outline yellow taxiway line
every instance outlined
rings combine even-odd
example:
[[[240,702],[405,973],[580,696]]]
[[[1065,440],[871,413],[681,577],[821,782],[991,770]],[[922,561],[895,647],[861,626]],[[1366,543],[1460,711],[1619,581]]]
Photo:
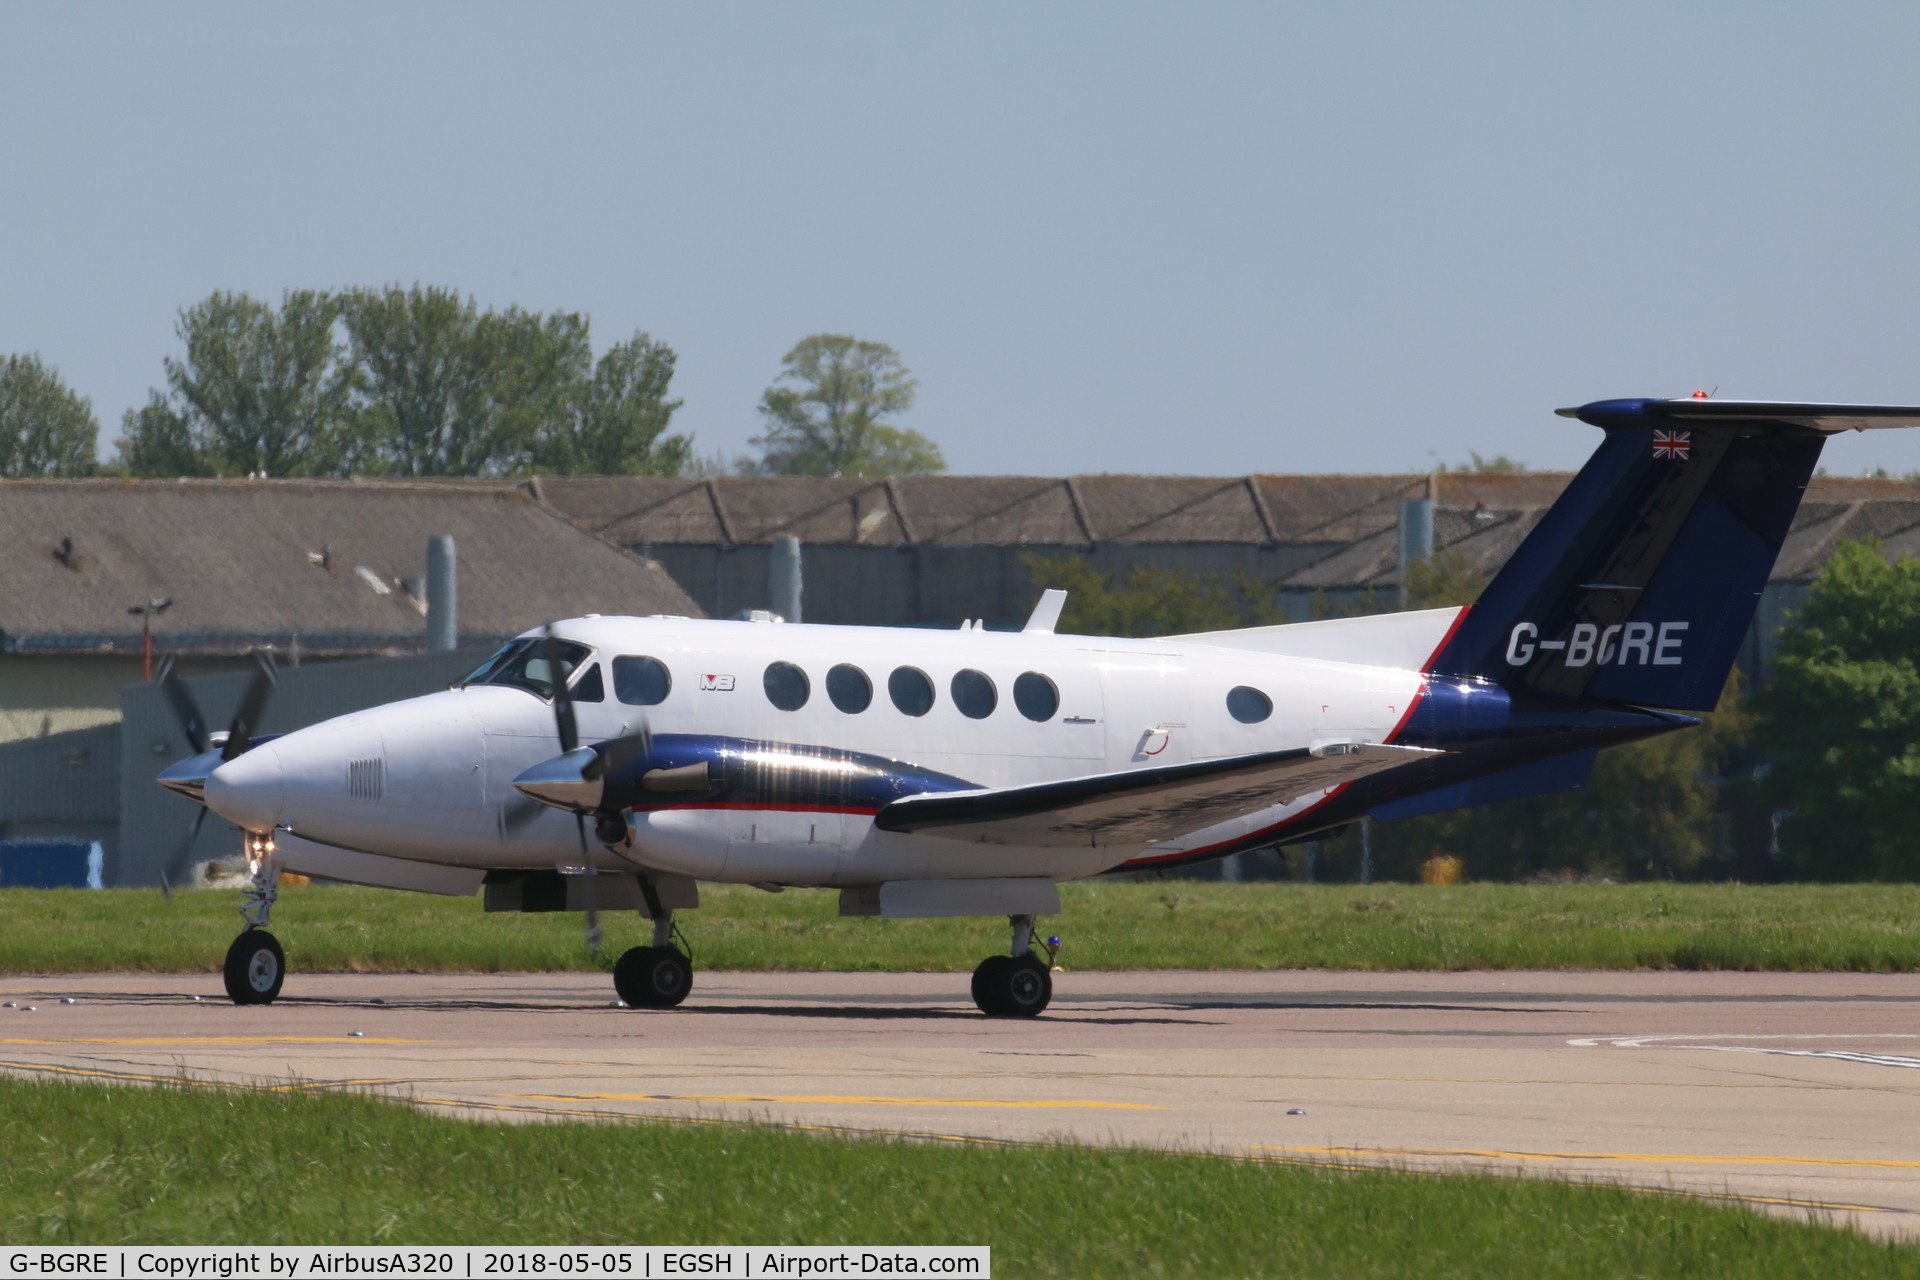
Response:
[[[1524,1161],[1593,1161],[1671,1164],[1803,1165],[1808,1166],[1920,1169],[1920,1161],[1854,1158],[1765,1155],[1723,1155],[1650,1153],[1508,1151],[1488,1149],[1424,1149],[1400,1148],[1275,1146],[1255,1145],[1246,1150],[1348,1158],[1415,1157],[1473,1158]]]

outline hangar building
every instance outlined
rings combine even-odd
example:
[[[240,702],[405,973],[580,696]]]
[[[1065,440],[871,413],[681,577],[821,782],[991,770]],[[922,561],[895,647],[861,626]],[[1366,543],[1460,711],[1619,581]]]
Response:
[[[175,656],[195,676],[240,669],[254,650],[269,651],[283,668],[282,686],[261,728],[271,733],[356,708],[441,687],[499,642],[547,619],[593,612],[700,614],[700,608],[657,565],[593,535],[512,484],[426,485],[377,481],[0,481],[0,534],[9,550],[0,560],[0,885],[25,873],[35,841],[98,847],[98,871],[104,883],[151,883],[193,811],[151,782],[160,769],[189,753],[179,730],[144,676],[142,621],[150,623],[155,654]],[[425,655],[426,543],[451,534],[457,551],[458,653]],[[223,727],[245,677],[211,681],[202,710]],[[232,835],[210,821],[200,837],[207,858],[228,853]],[[128,610],[171,601],[144,618]]]

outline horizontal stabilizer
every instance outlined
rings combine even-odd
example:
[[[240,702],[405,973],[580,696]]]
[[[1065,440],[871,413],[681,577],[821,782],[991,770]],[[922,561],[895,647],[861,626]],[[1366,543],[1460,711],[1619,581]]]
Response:
[[[1369,814],[1378,820],[1395,820],[1438,813],[1490,803],[1531,797],[1581,787],[1586,783],[1597,757],[1598,747],[1549,757],[1372,807]]]
[[[1143,847],[1440,753],[1421,748],[1339,741],[1302,748],[990,790],[917,795],[893,801],[877,814],[874,825],[881,830],[918,833],[998,845]]]
[[[1869,429],[1920,426],[1920,407],[1810,402],[1781,402],[1692,397],[1673,399],[1621,399],[1595,402],[1580,407],[1557,410],[1558,414],[1609,429],[1647,425],[1659,420],[1701,425],[1749,426],[1772,425],[1798,427],[1826,434]]]

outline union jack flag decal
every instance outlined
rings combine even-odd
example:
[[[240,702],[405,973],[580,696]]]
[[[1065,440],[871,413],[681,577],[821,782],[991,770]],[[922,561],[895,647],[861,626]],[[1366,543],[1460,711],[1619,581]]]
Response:
[[[1691,431],[1671,431],[1656,429],[1653,436],[1652,452],[1653,458],[1683,461],[1690,458]]]

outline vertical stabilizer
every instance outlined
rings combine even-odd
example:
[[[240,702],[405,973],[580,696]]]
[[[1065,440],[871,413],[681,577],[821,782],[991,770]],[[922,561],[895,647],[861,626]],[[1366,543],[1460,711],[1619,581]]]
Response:
[[[1606,430],[1601,446],[1489,585],[1432,664],[1438,673],[1486,678],[1517,694],[1601,698],[1674,709],[1713,709],[1828,434],[1871,426],[1920,425],[1920,408],[1695,400],[1610,400],[1563,412]]]

